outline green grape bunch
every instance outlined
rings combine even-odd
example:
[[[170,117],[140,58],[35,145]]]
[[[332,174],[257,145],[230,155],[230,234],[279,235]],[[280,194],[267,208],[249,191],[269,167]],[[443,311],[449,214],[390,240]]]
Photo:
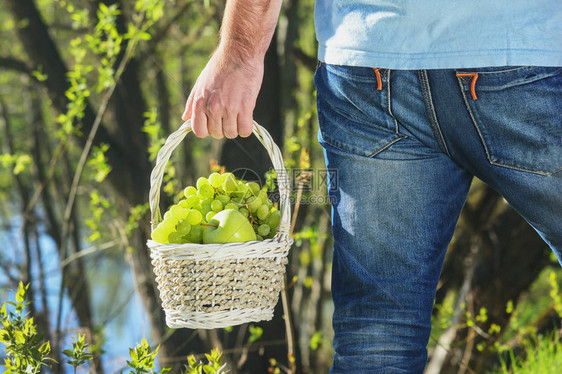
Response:
[[[263,186],[256,182],[236,178],[234,174],[227,172],[221,173],[213,172],[207,177],[200,177],[196,182],[195,186],[189,186],[184,189],[182,199],[168,208],[163,217],[163,221],[152,231],[152,239],[158,243],[167,244],[203,243],[204,231],[218,224],[214,216],[225,210],[235,210],[247,219],[251,225],[258,240],[272,239],[277,232],[281,216],[279,209],[270,199],[268,193],[273,183],[267,183]]]

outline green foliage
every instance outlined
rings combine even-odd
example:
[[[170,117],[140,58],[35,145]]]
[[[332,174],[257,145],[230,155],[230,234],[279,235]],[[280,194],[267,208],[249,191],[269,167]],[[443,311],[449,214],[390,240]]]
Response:
[[[71,13],[70,17],[72,21],[72,26],[74,29],[78,29],[83,27],[87,27],[88,23],[88,9],[77,9],[79,10],[69,11],[69,13]]]
[[[5,302],[0,309],[0,320],[2,324],[0,331],[0,343],[4,344],[6,357],[3,366],[6,374],[37,374],[41,372],[41,367],[46,365],[47,361],[55,361],[48,357],[51,351],[50,342],[44,341],[42,335],[38,333],[33,319],[23,312],[30,303],[26,301],[26,292],[29,287],[20,282],[15,297],[15,302]],[[157,372],[153,371],[156,367],[155,360],[160,347],[153,350],[146,340],[142,339],[141,343],[129,349],[130,359],[126,361],[128,366],[132,369],[128,374],[161,374],[171,370],[168,366]],[[222,353],[217,349],[213,349],[209,354],[205,354],[208,363],[197,362],[193,355],[188,357],[185,369],[185,374],[227,374],[226,365],[221,363]],[[75,373],[77,368],[95,357],[89,351],[90,345],[86,343],[84,334],[79,334],[77,338],[73,338],[72,349],[66,349],[61,352],[69,358],[65,362],[72,365]],[[259,327],[250,326],[250,334],[257,340],[263,332]]]
[[[319,227],[315,225],[311,226],[307,226],[297,233],[294,234],[295,244],[300,247],[304,243],[302,242],[306,240],[310,241],[311,245],[311,250],[318,241],[320,239],[325,239],[329,238],[329,234],[320,231]],[[320,253],[318,252],[319,248],[313,248],[316,250],[313,255],[313,258],[319,258]]]
[[[86,352],[89,346],[85,341],[85,334],[78,334],[78,340],[75,338],[73,338],[74,341],[72,350],[68,349],[62,351],[63,354],[70,358],[67,363],[71,364],[74,368],[74,372],[76,372],[77,367],[82,365],[89,360],[93,359],[93,354]]]
[[[163,134],[162,130],[161,125],[157,118],[157,113],[155,108],[151,108],[150,110],[144,113],[145,121],[143,127],[143,131],[148,135],[149,147],[149,157],[150,161],[155,161],[157,154],[164,142]]]
[[[556,272],[551,271],[549,275],[549,284],[551,289],[549,294],[552,299],[554,308],[558,315],[558,316],[562,318],[562,295],[560,292],[560,288],[558,283],[557,278]]]
[[[164,7],[167,1],[157,0],[137,0],[135,3],[135,10],[141,14],[145,14],[146,18],[146,27],[150,27],[150,26],[164,15]]]
[[[436,335],[440,335],[444,330],[451,326],[451,321],[453,317],[454,311],[455,298],[456,296],[453,292],[449,292],[446,296],[441,304],[436,304],[434,307],[436,311],[432,317],[432,330]]]
[[[548,374],[561,371],[562,353],[560,339],[556,332],[545,337],[541,336],[537,337],[536,326],[540,324],[540,317],[548,315],[553,311],[559,312],[561,302],[559,277],[562,273],[561,269],[550,269],[546,268],[539,276],[526,295],[520,299],[517,305],[510,299],[505,306],[505,313],[510,316],[508,326],[502,326],[491,319],[486,307],[481,307],[475,316],[467,310],[465,302],[461,304],[460,312],[464,318],[455,327],[459,330],[465,329],[472,330],[480,337],[481,341],[476,344],[476,350],[480,352],[498,352],[502,366],[493,373],[517,373],[528,374],[543,373]],[[437,337],[442,335],[445,329],[452,327],[451,322],[455,312],[454,307],[457,296],[455,292],[449,292],[441,304],[436,304],[432,320],[432,338],[430,342],[430,348],[436,343]],[[516,353],[523,349],[525,354]]]
[[[139,13],[133,15],[133,22],[128,24],[127,34],[121,35],[117,28],[117,19],[121,12],[116,3],[109,6],[100,1],[97,13],[97,22],[92,33],[72,39],[70,43],[70,53],[74,61],[73,69],[68,72],[68,80],[70,85],[66,92],[66,96],[69,100],[67,104],[67,112],[58,116],[57,120],[60,125],[59,139],[64,140],[68,135],[75,134],[80,135],[79,124],[84,115],[87,99],[90,95],[89,84],[96,87],[96,92],[99,93],[115,85],[121,72],[115,71],[114,67],[126,41],[131,54],[139,40],[150,40],[150,35],[147,30],[163,15],[163,8],[166,2],[157,0],[136,0],[134,9]],[[86,26],[88,22],[87,11],[83,9],[77,9],[71,4],[60,2],[69,14],[75,28]],[[86,63],[86,55],[94,53],[96,63]],[[89,73],[94,71],[97,75],[94,82],[89,83],[88,79]],[[45,78],[39,70],[35,78],[40,79]]]
[[[2,153],[4,154],[0,154],[0,163],[2,167],[8,169],[12,169],[12,172],[16,175],[20,174],[22,171],[26,170],[28,166],[32,164],[32,159],[30,155],[22,153],[12,154],[6,153]]]
[[[48,77],[47,75],[43,73],[43,70],[41,65],[39,65],[36,70],[35,69],[32,73],[33,77],[39,81],[40,82],[46,81]]]
[[[250,325],[249,327],[249,331],[250,335],[248,341],[250,343],[251,343],[255,342],[261,338],[263,334],[263,330],[261,327],[253,325]]]
[[[141,204],[131,208],[129,218],[125,228],[127,236],[130,237],[133,233],[139,227],[139,223],[149,209],[149,203]]]
[[[302,248],[299,253],[299,258],[301,266],[306,267],[310,266],[314,262],[322,262],[322,252],[323,248],[321,239],[325,239],[329,238],[329,234],[320,231],[318,225],[310,226],[303,227],[301,231],[294,233],[293,237],[295,241],[295,245],[300,248]],[[314,278],[310,276],[307,276],[303,279],[305,288],[310,289],[314,283]],[[305,242],[309,244],[309,246],[304,246]]]
[[[87,98],[91,95],[87,85],[86,75],[94,69],[92,65],[84,65],[83,63],[86,53],[86,47],[83,42],[82,38],[73,38],[70,43],[70,52],[74,59],[75,63],[73,69],[68,72],[67,75],[69,86],[65,93],[68,100],[66,109],[66,113],[61,113],[57,118],[60,128],[58,134],[59,139],[64,142],[71,135],[81,135],[79,123],[84,116],[84,112],[87,104]]]
[[[127,365],[134,370],[132,373],[139,374],[147,374],[145,373],[156,374],[153,370],[155,367],[155,358],[158,354],[159,346],[153,351],[148,342],[144,339],[142,339],[141,343],[134,348],[130,348],[129,353],[132,360],[127,360]],[[167,367],[161,370],[159,373],[160,374],[168,371],[172,369]]]
[[[91,169],[91,173],[92,177],[95,182],[100,183],[104,181],[107,176],[111,171],[111,168],[108,163],[105,155],[109,148],[108,144],[101,144],[103,145],[93,147],[91,156],[87,163],[88,167]]]
[[[92,191],[90,194],[90,201],[89,208],[90,206],[91,217],[84,221],[85,225],[91,230],[91,233],[87,240],[93,242],[101,237],[101,232],[104,226],[103,221],[104,214],[108,208],[109,209],[111,205],[109,201],[103,197],[96,191]]]
[[[513,350],[509,350],[508,355],[510,367],[505,356],[501,356],[501,367],[493,373],[500,374],[549,374],[562,372],[562,343],[558,334],[551,334],[546,336],[540,336],[533,340],[528,342],[525,346],[525,353],[523,357],[517,358]]]
[[[60,125],[59,138],[64,141],[71,134],[80,135],[79,126],[81,120],[84,116],[84,112],[87,104],[87,99],[90,95],[88,76],[90,72],[97,71],[97,76],[95,86],[98,93],[112,86],[115,82],[114,65],[121,50],[124,37],[118,33],[116,22],[117,16],[121,13],[116,4],[108,6],[100,2],[97,14],[97,22],[93,33],[80,37],[75,38],[70,41],[70,53],[74,61],[74,65],[68,73],[69,87],[65,93],[68,100],[66,113],[58,115],[57,121]],[[84,10],[76,10],[72,4],[62,3],[73,22],[74,27],[84,26],[87,21],[87,15]],[[94,53],[97,59],[95,64],[85,62],[88,53]]]
[[[320,331],[316,331],[312,336],[309,342],[310,348],[313,350],[317,350],[322,342],[322,332]]]
[[[6,356],[4,363],[5,373],[10,374],[28,373],[32,374],[41,372],[41,366],[46,365],[47,360],[51,360],[47,356],[51,350],[49,342],[43,342],[43,336],[37,332],[37,328],[34,322],[33,318],[28,318],[24,311],[29,303],[25,302],[27,289],[29,285],[24,286],[21,281],[15,296],[15,302],[7,302],[3,304],[0,310],[0,316],[2,323],[2,328],[0,331],[0,343],[4,343]],[[14,311],[8,310],[7,305],[12,306]]]
[[[185,368],[184,374],[223,374],[227,373],[226,364],[221,364],[221,359],[222,353],[218,349],[213,349],[209,354],[205,354],[208,363],[198,362],[193,355],[188,356],[187,360],[188,364]]]
[[[555,310],[560,315],[559,309],[560,307],[560,287],[561,283],[562,269],[558,268],[546,268],[539,275],[529,290],[519,301],[517,305],[512,301],[506,305],[506,313],[510,314],[509,324],[504,329],[501,340],[506,342],[515,339],[519,339],[527,335],[533,335],[535,332],[535,326],[538,318],[546,313],[550,310]]]
[[[276,169],[271,169],[265,173],[265,181],[264,185],[267,186],[268,190],[273,192],[276,188],[275,179],[277,178],[277,174],[275,170]]]
[[[181,190],[181,186],[180,182],[177,177],[177,171],[174,165],[173,167],[171,160],[166,164],[166,173],[163,178],[163,185],[162,189],[168,196],[173,197],[177,200],[177,192]]]

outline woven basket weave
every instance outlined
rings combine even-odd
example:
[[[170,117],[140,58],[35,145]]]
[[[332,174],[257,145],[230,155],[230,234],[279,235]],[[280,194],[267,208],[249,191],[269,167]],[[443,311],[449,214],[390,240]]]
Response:
[[[170,328],[182,328],[205,329],[226,327],[244,323],[271,320],[282,288],[288,252],[293,242],[288,235],[290,223],[289,182],[280,150],[263,127],[254,122],[253,133],[267,150],[277,174],[277,181],[279,190],[281,218],[277,234],[271,239],[241,243],[215,244],[163,244],[150,240],[147,244],[149,248],[167,324]],[[151,175],[151,186],[149,201],[151,210],[152,230],[163,220],[159,209],[160,191],[165,167],[173,151],[191,130],[189,119],[180,128],[170,135],[158,153],[156,164]]]

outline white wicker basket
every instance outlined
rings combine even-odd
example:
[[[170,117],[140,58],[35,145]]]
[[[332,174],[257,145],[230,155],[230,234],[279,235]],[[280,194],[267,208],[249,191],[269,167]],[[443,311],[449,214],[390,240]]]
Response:
[[[288,252],[293,242],[288,235],[290,224],[289,181],[280,150],[263,127],[255,122],[253,133],[267,150],[276,171],[280,198],[279,205],[281,216],[278,232],[273,239],[240,243],[218,244],[161,244],[151,240],[148,241],[162,305],[166,315],[166,323],[171,328],[183,328],[204,329],[217,328],[272,319],[274,307],[277,303],[283,284]],[[155,166],[151,175],[151,186],[149,201],[151,210],[152,230],[163,220],[159,209],[160,191],[165,167],[173,151],[191,130],[189,119],[177,130],[168,137],[158,154]]]

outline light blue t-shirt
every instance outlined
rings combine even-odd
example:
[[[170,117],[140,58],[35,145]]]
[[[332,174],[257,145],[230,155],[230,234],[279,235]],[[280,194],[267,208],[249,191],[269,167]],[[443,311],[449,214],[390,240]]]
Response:
[[[315,15],[316,33],[319,44],[319,60],[330,64],[405,69],[458,68],[512,65],[562,66],[562,0],[396,0],[392,1],[376,0],[316,0]]]

